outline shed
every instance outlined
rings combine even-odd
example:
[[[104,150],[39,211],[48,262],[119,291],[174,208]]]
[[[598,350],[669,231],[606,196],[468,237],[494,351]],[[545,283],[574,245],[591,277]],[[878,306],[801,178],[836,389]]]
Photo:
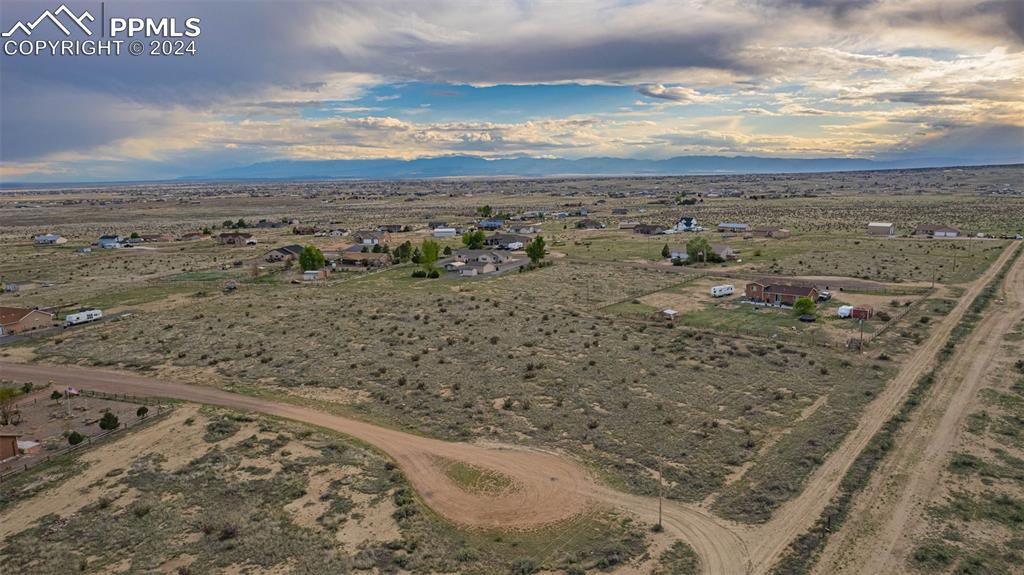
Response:
[[[895,227],[893,223],[887,222],[871,222],[868,224],[867,231],[868,235],[875,236],[882,236],[889,237],[895,235]]]
[[[0,461],[14,457],[20,454],[18,447],[18,439],[22,434],[14,433],[0,432]]]
[[[679,312],[673,309],[664,309],[661,313],[662,317],[667,320],[672,321],[675,319]]]

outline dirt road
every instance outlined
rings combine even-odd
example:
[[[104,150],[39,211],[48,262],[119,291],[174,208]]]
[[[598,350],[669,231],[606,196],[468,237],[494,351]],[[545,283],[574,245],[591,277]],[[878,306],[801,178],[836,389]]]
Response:
[[[551,453],[509,446],[454,443],[422,437],[327,413],[312,408],[230,393],[219,389],[156,379],[136,374],[72,366],[25,364],[0,361],[0,378],[41,383],[52,379],[59,384],[109,392],[166,397],[283,417],[332,429],[372,444],[394,458],[425,502],[447,519],[472,527],[526,528],[567,519],[595,504],[607,504],[626,509],[651,523],[658,519],[658,499],[623,494],[597,483],[588,472],[570,458]],[[705,572],[719,574],[767,572],[792,540],[812,525],[836,491],[844,473],[877,430],[894,413],[917,378],[927,371],[970,303],[999,270],[1012,253],[1012,246],[977,280],[970,285],[956,307],[934,327],[927,341],[912,354],[896,377],[866,410],[858,425],[809,480],[802,494],[782,507],[771,521],[755,529],[717,518],[700,506],[664,501],[663,519],[666,530],[689,543],[699,556]],[[437,457],[458,460],[502,473],[512,479],[516,488],[498,495],[472,494],[453,485],[438,465]],[[1013,272],[1017,278],[1024,263],[1022,259]]]
[[[1011,331],[1024,317],[1024,258],[1011,269],[1004,285],[1005,303],[996,305],[984,318],[939,374],[931,391],[901,432],[894,449],[873,476],[865,490],[858,496],[849,519],[828,545],[817,567],[817,573],[895,573],[904,570],[902,564],[910,552],[912,543],[907,537],[917,530],[910,528],[924,519],[924,509],[939,486],[940,474],[955,447],[965,419],[972,411],[988,370],[993,368],[1003,342],[1003,335]]]
[[[886,421],[899,409],[906,395],[920,376],[928,372],[953,329],[963,316],[974,299],[998,273],[1013,254],[1018,246],[1011,244],[979,279],[971,283],[952,311],[933,327],[928,339],[905,361],[897,375],[865,410],[855,429],[849,433],[842,443],[812,475],[799,496],[783,505],[768,523],[754,533],[749,541],[751,572],[766,573],[781,556],[790,542],[811,526],[837,491],[842,478],[858,455]],[[1023,258],[1017,261],[1013,274],[1019,274],[1024,262]]]

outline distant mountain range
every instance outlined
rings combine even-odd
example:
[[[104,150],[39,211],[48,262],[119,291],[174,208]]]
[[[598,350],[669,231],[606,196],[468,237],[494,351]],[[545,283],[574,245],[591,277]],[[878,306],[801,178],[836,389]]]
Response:
[[[320,160],[302,161],[284,160],[263,162],[182,178],[188,180],[330,179],[402,179],[463,177],[617,176],[688,175],[711,174],[765,174],[924,168],[957,165],[955,161],[925,159],[884,161],[839,158],[795,159],[748,156],[682,156],[659,160],[630,159],[599,157],[577,159],[521,158],[487,159],[472,156],[446,156],[411,160]]]

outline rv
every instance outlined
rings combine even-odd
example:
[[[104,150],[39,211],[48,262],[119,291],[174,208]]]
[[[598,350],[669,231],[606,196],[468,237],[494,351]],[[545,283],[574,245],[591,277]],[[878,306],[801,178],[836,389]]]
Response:
[[[710,289],[710,293],[712,297],[722,297],[726,296],[731,295],[735,292],[735,287],[729,283],[725,285],[714,286]]]
[[[93,309],[72,314],[68,314],[65,318],[65,326],[72,326],[99,320],[102,316],[101,310]]]

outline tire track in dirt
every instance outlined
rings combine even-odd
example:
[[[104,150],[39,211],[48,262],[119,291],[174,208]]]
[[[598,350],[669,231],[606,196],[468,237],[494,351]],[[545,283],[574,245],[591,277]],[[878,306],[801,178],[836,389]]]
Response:
[[[957,443],[965,419],[970,413],[984,382],[984,376],[1000,352],[1003,335],[1011,331],[1024,316],[1024,258],[1018,260],[1005,279],[1005,303],[985,316],[939,374],[931,392],[899,434],[895,447],[857,498],[848,521],[827,546],[816,568],[816,573],[895,573],[903,570],[901,563],[908,556],[912,543],[907,536],[915,531],[907,528],[924,519],[925,508],[940,483],[941,472]]]

